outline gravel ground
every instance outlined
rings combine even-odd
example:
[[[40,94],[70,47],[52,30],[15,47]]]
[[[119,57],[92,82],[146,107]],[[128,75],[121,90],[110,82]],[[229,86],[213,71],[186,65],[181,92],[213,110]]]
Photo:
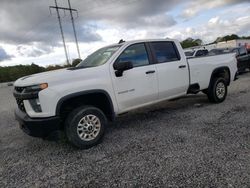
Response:
[[[250,108],[250,73],[246,73],[229,87],[228,97],[223,104],[210,104],[204,94],[192,95],[173,101],[169,101],[127,114],[116,120],[116,122],[110,125],[102,143],[95,147],[85,150],[78,150],[72,147],[63,140],[57,141],[50,141],[30,137],[21,132],[14,118],[13,111],[16,106],[12,94],[12,87],[0,88],[0,187],[120,187],[250,187],[250,118],[249,114]]]

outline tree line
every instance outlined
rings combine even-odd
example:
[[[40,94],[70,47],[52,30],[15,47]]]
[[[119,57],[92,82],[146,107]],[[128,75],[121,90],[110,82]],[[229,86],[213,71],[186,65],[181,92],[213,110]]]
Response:
[[[70,66],[66,64],[64,65],[50,65],[46,67],[44,67],[37,65],[34,63],[33,63],[30,65],[20,65],[0,67],[0,83],[14,81],[21,77],[42,72],[55,70],[70,67],[75,66],[82,60],[78,59],[75,59]]]
[[[233,40],[238,39],[250,39],[250,36],[243,36],[241,37],[235,34],[231,34],[233,35],[228,35],[221,37],[217,37],[217,39],[211,43],[209,44],[214,44],[220,42]],[[188,38],[184,40],[181,43],[182,47],[184,48],[188,48],[196,46],[199,46],[204,43],[203,42],[201,39],[199,39]]]

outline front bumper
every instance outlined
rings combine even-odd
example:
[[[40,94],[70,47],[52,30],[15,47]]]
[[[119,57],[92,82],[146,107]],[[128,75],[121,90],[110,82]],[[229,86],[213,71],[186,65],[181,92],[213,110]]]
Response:
[[[31,118],[24,112],[19,109],[16,109],[15,112],[15,117],[18,122],[19,122],[20,126],[21,129],[27,134],[31,136],[38,137],[45,137],[49,135],[49,134],[53,132],[61,129],[61,122],[60,117],[54,116],[56,117],[40,118]]]

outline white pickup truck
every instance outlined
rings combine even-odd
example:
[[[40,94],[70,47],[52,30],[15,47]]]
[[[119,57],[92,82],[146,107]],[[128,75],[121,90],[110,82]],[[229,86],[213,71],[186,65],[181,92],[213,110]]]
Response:
[[[29,135],[37,137],[45,137],[50,133],[57,130],[64,130],[70,143],[79,148],[88,148],[100,142],[108,121],[112,121],[117,116],[123,113],[137,108],[182,96],[188,94],[195,94],[201,91],[206,94],[211,102],[218,103],[222,102],[226,98],[227,92],[227,88],[232,80],[236,80],[237,70],[237,62],[234,54],[228,54],[195,58],[187,60],[179,41],[167,39],[165,40],[139,40],[119,43],[102,48],[90,55],[76,67],[32,75],[21,78],[16,81],[14,85],[14,93],[18,106],[15,112],[16,118],[19,122],[21,129]]]

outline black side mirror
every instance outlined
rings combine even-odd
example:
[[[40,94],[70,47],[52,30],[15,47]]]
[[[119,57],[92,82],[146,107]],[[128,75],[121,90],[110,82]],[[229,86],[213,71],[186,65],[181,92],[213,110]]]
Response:
[[[115,74],[117,77],[121,77],[122,76],[124,71],[128,70],[133,68],[133,66],[132,62],[128,61],[124,62],[115,62],[113,66],[113,67],[115,71],[116,69]]]

